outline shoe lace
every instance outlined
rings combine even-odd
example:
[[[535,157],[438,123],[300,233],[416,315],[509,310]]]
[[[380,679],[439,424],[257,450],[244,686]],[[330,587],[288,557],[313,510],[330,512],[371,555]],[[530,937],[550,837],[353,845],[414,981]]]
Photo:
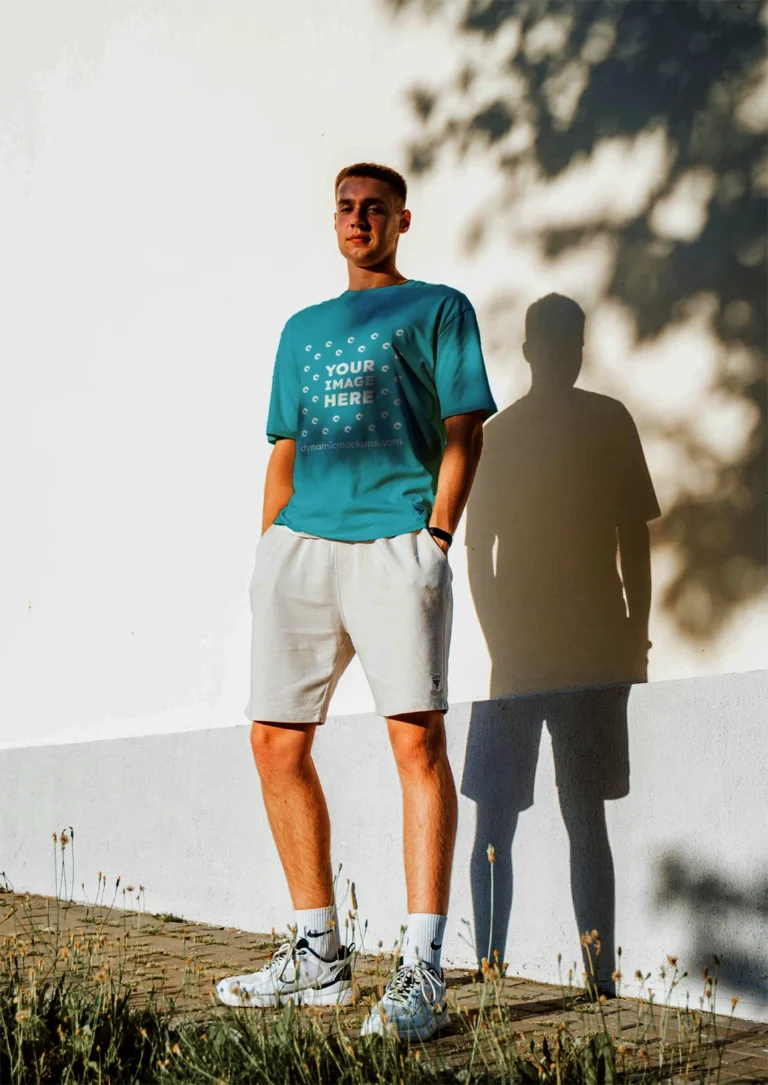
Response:
[[[270,959],[259,971],[266,972],[275,969],[281,969],[291,956],[296,943],[289,941],[285,941],[274,951]],[[351,955],[355,948],[355,943],[353,942],[347,946],[347,955]]]
[[[419,964],[401,964],[386,990],[386,997],[391,1001],[407,1003],[417,983],[426,994],[425,987],[429,987],[430,996],[428,1000],[432,1002],[436,1002],[439,992],[439,979],[434,971],[427,966]]]
[[[270,959],[259,971],[267,973],[271,970],[280,968],[292,954],[293,944],[291,941],[285,941],[274,951]]]

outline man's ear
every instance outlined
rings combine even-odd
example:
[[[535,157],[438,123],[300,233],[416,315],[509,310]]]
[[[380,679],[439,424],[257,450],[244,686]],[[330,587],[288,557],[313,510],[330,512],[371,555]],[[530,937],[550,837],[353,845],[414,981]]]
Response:
[[[401,213],[400,227],[399,232],[404,233],[408,231],[411,223],[411,211],[405,208]]]
[[[522,352],[524,357],[529,364],[531,364],[531,361],[529,347],[527,341],[524,341],[522,345]]]

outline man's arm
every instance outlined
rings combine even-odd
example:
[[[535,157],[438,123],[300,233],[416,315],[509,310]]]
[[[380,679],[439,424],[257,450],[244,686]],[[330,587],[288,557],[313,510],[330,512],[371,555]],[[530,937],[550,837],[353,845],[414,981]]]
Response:
[[[445,419],[447,441],[442,458],[435,501],[429,525],[454,533],[466,505],[482,450],[484,410],[451,416]],[[446,551],[449,545],[436,538],[436,542]]]
[[[287,505],[294,491],[293,478],[296,444],[295,439],[281,438],[275,442],[268,464],[265,481],[262,526],[262,535],[272,525],[279,512]]]
[[[621,571],[629,614],[629,630],[633,662],[640,676],[647,681],[647,663],[649,620],[651,597],[651,573],[649,529],[645,521],[638,518],[622,521],[618,526],[618,536]]]

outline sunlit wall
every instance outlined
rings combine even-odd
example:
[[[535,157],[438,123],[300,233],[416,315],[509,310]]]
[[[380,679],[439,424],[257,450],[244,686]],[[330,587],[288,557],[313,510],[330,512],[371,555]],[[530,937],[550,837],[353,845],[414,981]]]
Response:
[[[450,283],[467,293],[478,309],[492,385],[501,409],[527,392],[530,371],[521,353],[525,310],[538,297],[556,290],[577,300],[588,316],[580,387],[621,400],[637,426],[663,515],[651,525],[653,584],[649,681],[763,668],[768,640],[765,570],[765,70],[755,52],[765,30],[764,7],[739,4],[745,24],[671,29],[635,5],[632,25],[554,5],[489,4],[472,20],[462,6],[295,0],[282,4],[5,1],[2,10],[3,393],[0,403],[4,524],[0,600],[3,670],[0,744],[9,745],[241,725],[247,698],[250,620],[247,588],[260,528],[262,486],[269,449],[264,432],[272,363],[280,327],[295,310],[347,288],[332,229],[332,181],[339,167],[361,158],[388,162],[408,175],[414,226],[401,245],[399,267],[409,277]],[[469,581],[462,527],[451,555],[456,595],[449,696],[455,703],[488,697],[491,665]],[[355,662],[338,688],[332,712],[369,712],[372,698]]]

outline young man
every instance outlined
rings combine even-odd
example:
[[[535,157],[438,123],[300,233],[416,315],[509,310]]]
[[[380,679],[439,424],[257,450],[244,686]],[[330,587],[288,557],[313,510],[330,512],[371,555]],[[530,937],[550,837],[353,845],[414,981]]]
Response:
[[[456,790],[446,753],[447,667],[452,611],[451,571],[446,554],[470,492],[482,445],[482,424],[496,409],[485,371],[475,313],[467,297],[452,288],[404,278],[396,266],[398,240],[410,227],[404,178],[388,167],[362,163],[342,169],[336,180],[335,226],[339,248],[347,263],[350,288],[337,297],[297,313],[284,326],[275,363],[266,434],[273,448],[266,476],[263,523],[250,590],[253,619],[250,699],[244,714],[253,721],[251,741],[267,814],[294,903],[297,941],[284,943],[267,966],[255,973],[220,981],[218,996],[230,1005],[266,1006],[290,1000],[320,1004],[351,1002],[351,947],[340,946],[333,891],[328,810],[310,752],[316,727],[324,722],[334,687],[356,651],[381,714],[385,717],[403,792],[405,870],[409,912],[401,965],[363,1025],[363,1034],[392,1030],[400,1036],[426,1038],[447,1021],[440,951],[445,927],[456,824]]]

